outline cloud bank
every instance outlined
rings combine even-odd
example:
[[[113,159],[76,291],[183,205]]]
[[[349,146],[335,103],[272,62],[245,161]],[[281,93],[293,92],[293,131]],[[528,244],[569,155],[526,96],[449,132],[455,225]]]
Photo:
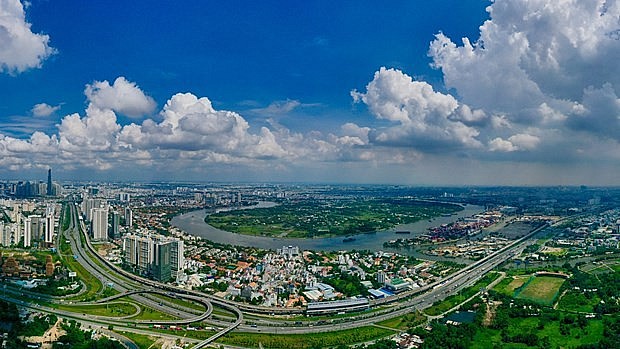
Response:
[[[29,69],[41,67],[43,61],[56,51],[49,44],[50,39],[48,35],[32,33],[31,28],[31,24],[26,22],[24,8],[22,4],[19,0],[0,0],[0,72],[5,72],[11,74],[16,74],[21,73]]]

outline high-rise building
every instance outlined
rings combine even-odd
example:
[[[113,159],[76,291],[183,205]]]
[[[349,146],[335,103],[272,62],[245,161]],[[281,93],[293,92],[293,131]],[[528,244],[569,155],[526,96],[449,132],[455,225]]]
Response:
[[[129,202],[130,200],[130,195],[131,194],[122,192],[118,194],[118,200],[122,202]]]
[[[143,275],[150,276],[159,281],[166,282],[173,278],[177,278],[180,273],[183,269],[184,259],[183,255],[184,251],[184,246],[182,240],[166,237],[159,235],[146,235],[128,234],[123,237],[123,254],[125,258],[125,263],[133,267],[135,271]]]
[[[171,256],[171,245],[173,244],[170,241],[166,242],[157,243],[153,245],[154,249],[153,254],[154,258],[153,262],[151,266],[151,273],[154,279],[163,282],[168,282],[171,277],[171,266],[170,262]]]
[[[48,205],[46,209],[45,219],[44,234],[44,242],[49,245],[53,243],[53,239],[55,224],[55,220],[54,216],[55,212],[55,207],[52,205]]]
[[[125,223],[126,226],[131,228],[133,224],[133,215],[132,211],[130,207],[126,207],[124,211],[124,215]]]
[[[120,222],[120,215],[117,211],[113,211],[111,215],[111,223],[109,233],[109,237],[113,239],[116,239],[120,237],[120,232],[119,228]]]
[[[386,283],[386,276],[385,272],[380,270],[380,271],[377,272],[376,277],[377,282],[382,285]]]
[[[184,264],[184,244],[183,240],[177,239],[171,241],[171,252],[170,256],[171,274],[172,277],[177,278],[183,270]]]
[[[53,243],[53,239],[55,222],[54,214],[52,213],[47,213],[45,219],[45,227],[44,242],[49,245]]]
[[[26,217],[24,221],[23,232],[23,241],[24,247],[30,247],[32,242],[32,228],[31,223],[32,219],[30,217]]]
[[[0,244],[4,246],[12,246],[18,244],[20,239],[20,232],[18,227],[16,223],[10,223],[6,224],[0,221]]]
[[[92,209],[97,208],[103,207],[107,205],[107,203],[105,200],[97,198],[85,197],[82,202],[82,207],[81,208],[84,213],[86,221],[92,221]]]
[[[47,184],[47,196],[52,196],[53,194],[53,189],[52,180],[51,169],[52,168],[48,169]]]
[[[92,238],[95,240],[107,240],[108,222],[108,208],[93,208],[91,213],[92,217],[91,226]]]

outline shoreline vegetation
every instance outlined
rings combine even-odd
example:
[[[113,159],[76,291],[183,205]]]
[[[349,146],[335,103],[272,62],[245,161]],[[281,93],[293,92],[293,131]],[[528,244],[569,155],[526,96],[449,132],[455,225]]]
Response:
[[[416,200],[407,198],[379,199],[328,199],[324,200],[310,199],[285,202],[273,207],[244,210],[237,210],[208,214],[203,221],[218,229],[238,234],[279,238],[321,238],[341,236],[348,236],[387,230],[403,224],[408,224],[458,212],[463,210],[463,206],[457,204]]]

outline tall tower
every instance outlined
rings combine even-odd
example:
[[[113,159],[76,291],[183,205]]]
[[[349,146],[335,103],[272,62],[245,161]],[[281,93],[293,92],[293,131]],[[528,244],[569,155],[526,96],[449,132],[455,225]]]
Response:
[[[91,224],[92,236],[93,240],[107,240],[108,222],[108,208],[92,208],[92,219]]]
[[[51,169],[52,168],[48,169],[47,184],[47,193],[46,191],[47,196],[52,196],[53,194],[52,180],[51,173]]]

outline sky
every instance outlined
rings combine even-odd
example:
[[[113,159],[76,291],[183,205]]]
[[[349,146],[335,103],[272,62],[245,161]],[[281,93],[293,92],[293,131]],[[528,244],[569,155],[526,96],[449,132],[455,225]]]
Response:
[[[620,185],[620,4],[617,0],[375,1],[309,1],[303,2],[187,1],[179,2],[127,1],[0,0],[0,179],[45,179],[47,168],[53,168],[54,178],[61,180],[364,183],[428,185]]]

